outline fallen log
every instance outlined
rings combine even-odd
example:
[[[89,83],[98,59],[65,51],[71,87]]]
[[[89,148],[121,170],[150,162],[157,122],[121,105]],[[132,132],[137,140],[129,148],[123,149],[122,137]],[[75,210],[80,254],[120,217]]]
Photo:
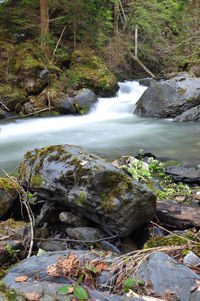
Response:
[[[188,206],[183,205],[171,200],[165,200],[167,201],[157,202],[157,206],[156,213],[157,217],[162,224],[173,227],[180,230],[184,230],[193,227],[200,227],[200,208],[196,207]]]

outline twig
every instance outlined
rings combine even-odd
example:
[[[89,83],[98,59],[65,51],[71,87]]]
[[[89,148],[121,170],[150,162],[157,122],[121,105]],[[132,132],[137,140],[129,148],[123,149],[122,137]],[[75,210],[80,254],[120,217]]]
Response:
[[[1,101],[0,102],[0,103],[6,110],[10,112],[9,108]]]
[[[50,94],[48,90],[47,94],[48,104],[49,111],[51,108],[51,103]]]
[[[164,301],[164,299],[160,299],[153,297],[145,296],[141,295],[143,296],[140,296],[134,292],[131,290],[129,290],[129,294],[128,292],[127,297],[134,297],[139,298],[141,297],[143,300],[148,301]]]
[[[62,31],[57,43],[55,48],[53,52],[53,56],[51,62],[52,65],[55,57],[56,52],[61,41],[66,28],[66,25],[65,25]]]
[[[6,120],[6,121],[12,119],[16,119],[17,118],[18,119],[31,116],[38,114],[42,112],[49,111],[50,109],[54,109],[56,107],[54,106],[55,107],[50,107],[49,109],[49,107],[35,112],[27,114],[22,116],[18,116],[8,117]]]
[[[167,229],[152,221],[150,223],[155,226],[158,227],[167,232],[170,234],[182,239],[187,241],[188,242],[194,243],[195,244],[200,245],[200,243],[192,240],[183,236],[181,236],[169,230],[167,230]]]
[[[7,240],[5,239],[9,238],[11,237],[9,235],[3,237],[2,238],[1,236],[0,241]]]

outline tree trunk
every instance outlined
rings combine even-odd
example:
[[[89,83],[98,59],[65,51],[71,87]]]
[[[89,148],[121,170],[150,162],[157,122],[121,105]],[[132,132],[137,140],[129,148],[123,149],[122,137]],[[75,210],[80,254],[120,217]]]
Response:
[[[115,0],[114,9],[114,31],[115,35],[118,35],[119,31],[118,25],[119,17],[120,9],[119,4],[119,0]]]
[[[40,11],[41,29],[41,47],[46,53],[48,57],[49,55],[49,48],[46,42],[46,36],[49,30],[49,20],[48,5],[47,0],[40,0]]]

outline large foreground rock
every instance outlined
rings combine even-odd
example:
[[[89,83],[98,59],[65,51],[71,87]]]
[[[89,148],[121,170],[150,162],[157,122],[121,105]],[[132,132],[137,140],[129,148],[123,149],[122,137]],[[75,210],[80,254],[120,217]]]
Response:
[[[166,254],[157,252],[150,255],[140,266],[138,272],[138,277],[144,282],[148,281],[152,282],[153,289],[157,294],[162,295],[167,291],[169,291],[177,296],[180,301],[200,301],[200,291],[193,289],[198,286],[196,280],[200,281],[200,276],[199,276],[187,267],[183,265],[178,263]]]
[[[82,215],[98,224],[105,229],[109,229],[121,236],[126,236],[139,227],[154,216],[156,203],[156,197],[145,187],[135,181],[121,170],[97,156],[89,153],[78,147],[66,145],[61,146],[52,146],[30,152],[25,155],[25,161],[20,165],[19,172],[19,179],[22,185],[29,188],[32,192],[37,192],[38,196],[44,199],[49,200],[66,207],[75,208],[78,215]]]
[[[163,118],[167,118],[174,117],[179,115],[185,111],[200,104],[200,78],[195,77],[186,73],[178,75],[175,77],[165,81],[161,81],[151,85],[144,93],[137,103],[135,113],[140,116],[146,117]]]
[[[69,253],[67,251],[63,252],[48,253],[40,257],[34,256],[21,262],[21,263],[11,269],[8,273],[4,280],[5,286],[9,289],[13,289],[15,292],[17,300],[24,300],[23,297],[28,293],[37,293],[40,301],[52,301],[56,300],[61,301],[65,301],[67,296],[58,294],[58,288],[63,286],[65,284],[71,285],[71,283],[66,279],[62,277],[48,277],[47,272],[47,267],[50,265],[55,264],[58,257],[62,256],[62,258],[66,257]],[[124,296],[112,295],[101,291],[101,292],[89,289],[88,290],[92,300],[107,301],[121,301],[125,300],[130,301],[144,301],[143,299],[135,298],[129,298]],[[101,258],[91,253],[80,251],[72,251],[81,261],[86,262],[92,259],[99,259]],[[21,283],[17,283],[15,280],[16,277],[26,275],[29,279],[25,282]],[[105,276],[103,280],[98,281],[100,285],[105,285],[105,281],[109,278]],[[1,300],[1,294],[0,293],[0,301],[4,301],[3,296]]]
[[[183,122],[196,121],[200,121],[200,105],[199,105],[184,112],[180,115],[175,118],[174,121],[177,122]]]

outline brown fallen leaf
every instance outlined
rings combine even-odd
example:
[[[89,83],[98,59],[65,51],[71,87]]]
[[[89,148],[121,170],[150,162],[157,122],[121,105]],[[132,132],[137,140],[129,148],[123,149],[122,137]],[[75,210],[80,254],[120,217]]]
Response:
[[[103,271],[108,271],[109,267],[109,265],[105,263],[101,262],[103,263],[97,263],[95,266],[95,268],[99,274],[100,273]]]
[[[74,288],[72,287],[68,287],[68,294],[72,294],[74,290]]]
[[[17,282],[22,283],[27,281],[28,280],[28,276],[24,275],[23,276],[19,276],[15,278],[15,282]]]
[[[31,301],[39,301],[39,297],[40,297],[38,293],[36,292],[32,292],[34,293],[29,293],[25,294],[26,300]]]

